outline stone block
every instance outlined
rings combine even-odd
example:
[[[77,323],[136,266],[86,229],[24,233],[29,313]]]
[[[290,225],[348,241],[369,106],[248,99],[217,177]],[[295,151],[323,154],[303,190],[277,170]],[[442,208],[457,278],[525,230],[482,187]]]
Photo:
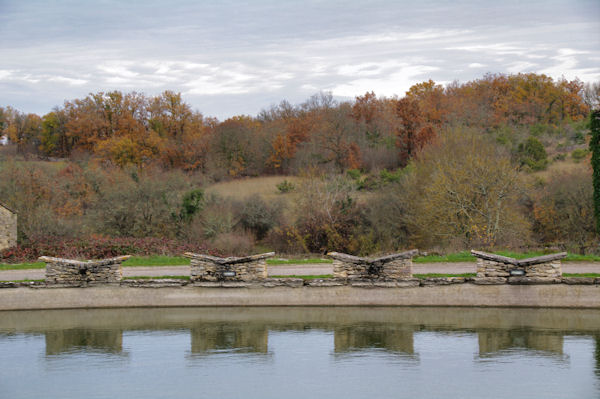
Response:
[[[484,285],[497,285],[506,284],[507,280],[507,278],[501,277],[476,277],[471,280],[473,284]]]
[[[521,285],[545,284],[557,284],[562,282],[560,278],[544,277],[524,277],[512,277],[508,278],[508,284]]]
[[[359,280],[370,279],[388,281],[402,280],[412,278],[412,257],[418,253],[417,249],[400,253],[377,258],[365,258],[334,252],[327,255],[333,259],[333,276],[337,279]]]
[[[45,282],[50,285],[59,285],[67,287],[82,287],[101,284],[118,283],[122,280],[122,262],[131,256],[126,255],[112,258],[94,261],[83,261],[41,256],[39,260],[46,263]]]
[[[513,258],[472,250],[471,252],[477,259],[477,278],[492,277],[510,277],[512,280],[518,276],[511,277],[511,272],[519,271],[523,273],[522,277],[546,279],[549,278],[560,278],[562,275],[561,260],[568,254],[565,252],[518,260]]]
[[[220,258],[202,254],[189,253],[185,253],[184,256],[190,258],[190,278],[192,282],[220,282],[224,281],[237,282],[249,282],[267,279],[267,270],[266,259],[276,255],[272,252],[263,254],[241,257]]]

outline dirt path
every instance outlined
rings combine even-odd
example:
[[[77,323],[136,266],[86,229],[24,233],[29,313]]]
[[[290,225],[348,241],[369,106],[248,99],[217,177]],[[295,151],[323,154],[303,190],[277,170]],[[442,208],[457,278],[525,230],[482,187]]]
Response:
[[[312,264],[292,265],[286,265],[268,266],[268,272],[270,276],[277,275],[321,275],[332,274],[332,264]],[[475,263],[414,263],[413,268],[413,274],[443,273],[450,274],[475,273],[476,269]],[[145,276],[149,276],[153,277],[171,275],[189,275],[189,266],[163,266],[159,267],[123,267],[123,277]],[[28,269],[24,270],[10,270],[0,271],[0,281],[31,280],[39,280],[44,278],[45,269]],[[567,262],[562,265],[563,273],[600,273],[600,262]]]

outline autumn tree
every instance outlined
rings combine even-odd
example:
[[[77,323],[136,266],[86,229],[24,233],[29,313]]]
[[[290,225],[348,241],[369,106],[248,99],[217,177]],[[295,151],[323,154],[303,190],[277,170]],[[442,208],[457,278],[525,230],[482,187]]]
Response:
[[[462,129],[455,129],[444,133],[438,141],[425,147],[414,164],[414,170],[407,175],[403,190],[403,199],[410,202],[410,214],[406,216],[406,222],[410,227],[413,239],[417,245],[427,247],[442,242],[450,242],[455,238],[460,240],[464,246],[480,245],[484,246],[507,245],[513,237],[520,236],[521,241],[526,234],[527,224],[520,212],[518,202],[520,184],[517,166],[512,163],[510,157],[491,142],[487,141],[479,132]]]
[[[427,143],[435,137],[435,131],[432,126],[426,121],[417,101],[407,97],[405,97],[397,101],[396,108],[396,112],[399,120],[399,124],[396,130],[396,137],[397,135],[396,145],[399,150],[399,155],[402,166],[405,166],[408,162],[415,154],[419,150]]]
[[[592,175],[588,169],[579,171],[561,174],[552,176],[547,183],[533,193],[533,211],[534,231],[542,243],[553,245],[560,245],[584,254],[594,244],[597,230],[594,216],[594,191],[592,181]]]

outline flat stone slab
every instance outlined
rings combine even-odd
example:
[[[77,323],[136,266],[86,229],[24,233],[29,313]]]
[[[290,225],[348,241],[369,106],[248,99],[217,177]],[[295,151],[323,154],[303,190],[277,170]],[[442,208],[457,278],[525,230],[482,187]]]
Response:
[[[415,256],[420,252],[415,249],[399,253],[376,258],[359,257],[347,254],[335,252],[329,252],[327,255],[332,258],[346,263],[359,264],[377,265],[381,265],[400,259],[408,259]]]
[[[242,263],[252,262],[269,258],[275,256],[275,252],[271,252],[243,257],[230,257],[224,258],[211,256],[209,255],[187,252],[182,255],[185,257],[193,259],[197,259],[210,262],[221,265],[231,265],[235,264]]]
[[[483,252],[479,251],[471,250],[471,254],[475,257],[496,262],[513,265],[519,267],[529,266],[532,265],[546,263],[565,258],[567,256],[567,252],[563,252],[559,253],[546,255],[524,259],[519,260],[514,258]]]

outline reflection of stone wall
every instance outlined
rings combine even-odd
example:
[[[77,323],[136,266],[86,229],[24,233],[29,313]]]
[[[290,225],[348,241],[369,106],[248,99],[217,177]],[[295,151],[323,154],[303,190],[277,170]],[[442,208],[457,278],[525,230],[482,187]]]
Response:
[[[121,281],[122,277],[122,270],[121,263],[131,256],[123,256],[96,261],[81,261],[49,257],[39,257],[39,260],[46,263],[46,268],[45,279],[47,284],[59,284],[71,286],[85,286],[89,284],[106,283],[115,283]]]
[[[185,253],[184,256],[189,257],[191,266],[190,273],[191,281],[207,281],[211,282],[220,281],[247,281],[264,280],[267,276],[267,270],[266,259],[275,255],[272,253],[268,253],[238,258],[234,257],[228,258],[220,258],[207,255],[190,253]]]
[[[203,353],[221,350],[231,350],[244,353],[267,353],[268,349],[268,329],[266,325],[259,325],[255,326],[246,324],[239,324],[235,325],[222,323],[224,324],[205,325],[191,329],[191,353]]]
[[[414,354],[414,346],[413,331],[400,329],[396,326],[390,326],[375,325],[371,326],[358,326],[334,328],[334,349],[336,353],[340,353],[358,351],[373,348],[378,348],[393,352],[400,352],[408,354]]]
[[[71,329],[65,330],[49,331],[45,333],[46,349],[46,355],[57,355],[62,353],[75,351],[82,349],[89,351],[95,351],[107,353],[120,353],[123,351],[122,342],[122,331],[118,330]]]
[[[514,348],[525,348],[538,351],[548,352],[559,355],[563,355],[563,336],[559,335],[533,331],[510,330],[510,331],[478,331],[479,350],[480,356],[490,356],[502,351]]]
[[[561,259],[567,255],[566,252],[519,260],[508,257],[476,251],[470,251],[477,259],[477,278],[507,278],[511,277],[511,273],[520,273],[519,277],[537,279],[549,279],[558,278],[562,276],[561,263]]]
[[[333,274],[334,278],[349,279],[349,280],[360,279],[374,279],[389,280],[410,279],[412,276],[412,257],[418,253],[418,250],[414,250],[373,259],[358,257],[335,252],[327,253],[333,260]]]
[[[0,204],[0,250],[16,246],[17,242],[17,214]]]

